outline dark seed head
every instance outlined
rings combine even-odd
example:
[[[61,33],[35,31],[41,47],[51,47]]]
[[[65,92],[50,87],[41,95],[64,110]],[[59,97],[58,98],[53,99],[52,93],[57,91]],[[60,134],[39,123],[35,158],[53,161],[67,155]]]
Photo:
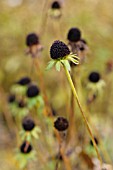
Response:
[[[89,76],[89,81],[94,82],[92,83],[97,83],[100,79],[100,74],[97,72],[92,72]]]
[[[33,33],[29,34],[28,34],[26,38],[26,44],[27,46],[31,46],[39,44],[39,38],[37,34]]]
[[[52,9],[60,9],[61,7],[59,2],[58,1],[54,1],[51,6]]]
[[[26,93],[27,97],[29,97],[30,98],[38,96],[40,91],[38,87],[35,85],[30,85],[27,90],[27,95]]]
[[[32,80],[28,77],[24,77],[20,79],[17,83],[23,86],[26,85],[28,85],[31,81]]]
[[[59,131],[63,131],[67,129],[69,125],[68,120],[67,119],[62,117],[58,117],[56,121],[54,123],[54,127]]]
[[[98,146],[99,143],[97,138],[95,136],[94,138],[95,142]],[[91,139],[90,141],[90,145],[93,146],[93,143]]]
[[[77,28],[71,28],[68,33],[67,38],[68,40],[72,42],[76,42],[80,40],[81,36],[81,31]]]
[[[18,106],[19,108],[23,108],[27,105],[23,102],[25,101],[22,101],[22,100],[18,102]]]
[[[50,50],[50,54],[52,59],[57,59],[62,58],[70,54],[70,51],[66,44],[61,41],[58,40],[54,41],[54,42],[51,47]]]
[[[31,152],[32,148],[32,146],[25,141],[20,147],[21,154],[22,153],[27,154]]]
[[[8,97],[8,102],[11,103],[13,103],[14,102],[16,97],[14,96],[16,95],[12,94]]]
[[[35,127],[35,123],[34,122],[31,118],[25,117],[23,120],[22,125],[25,131],[30,131]]]

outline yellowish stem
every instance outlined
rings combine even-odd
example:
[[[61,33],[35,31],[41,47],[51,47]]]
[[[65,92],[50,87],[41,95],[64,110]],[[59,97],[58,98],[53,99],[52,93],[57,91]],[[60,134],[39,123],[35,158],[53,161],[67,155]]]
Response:
[[[102,164],[102,160],[98,150],[98,148],[94,139],[91,128],[90,127],[86,117],[83,110],[78,97],[76,90],[73,83],[69,72],[65,66],[66,65],[63,65],[66,75],[72,90],[75,97],[80,110],[82,114],[82,116],[88,131],[90,135],[92,141],[97,154],[98,158],[100,160],[101,166]]]

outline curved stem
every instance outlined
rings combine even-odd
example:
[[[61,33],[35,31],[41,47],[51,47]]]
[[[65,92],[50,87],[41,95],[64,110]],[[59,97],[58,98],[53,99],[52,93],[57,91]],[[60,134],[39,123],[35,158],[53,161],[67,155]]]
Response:
[[[72,90],[75,97],[80,110],[82,114],[82,116],[88,131],[90,135],[92,141],[97,154],[98,158],[99,159],[101,164],[102,164],[102,160],[100,155],[95,141],[90,127],[86,117],[83,110],[78,97],[76,90],[73,83],[69,72],[65,66],[66,65],[63,65],[66,75]]]

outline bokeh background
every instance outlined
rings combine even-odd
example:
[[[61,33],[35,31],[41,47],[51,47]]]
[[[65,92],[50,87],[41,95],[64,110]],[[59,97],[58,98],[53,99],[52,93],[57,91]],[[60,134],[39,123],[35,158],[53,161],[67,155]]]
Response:
[[[23,76],[29,76],[31,71],[32,63],[30,56],[26,56],[25,52],[26,50],[26,45],[25,43],[26,35],[32,32],[35,32],[40,35],[40,41],[44,48],[41,55],[42,70],[46,70],[45,69],[49,60],[50,60],[49,51],[51,45],[54,40],[59,39],[67,43],[67,34],[68,30],[72,27],[78,27],[82,32],[82,37],[86,39],[89,47],[89,51],[86,62],[84,68],[84,72],[83,77],[87,79],[89,73],[94,70],[99,72],[106,83],[106,86],[103,93],[103,97],[90,106],[89,111],[90,109],[92,122],[97,126],[103,138],[103,141],[112,161],[113,161],[113,130],[112,132],[113,126],[113,70],[109,74],[106,70],[106,64],[109,60],[113,63],[113,51],[113,37],[112,39],[113,31],[113,0],[104,0],[61,0],[62,4],[62,16],[58,22],[53,20],[52,18],[48,16],[48,10],[52,1],[48,0],[0,0],[0,170],[15,170],[14,158],[14,149],[16,146],[16,144],[13,145],[12,137],[9,133],[7,126],[4,120],[2,112],[3,112],[5,105],[4,101],[8,94],[13,83]],[[61,115],[63,112],[67,112],[66,107],[67,97],[60,87],[60,82],[62,78],[62,73],[60,77],[58,72],[54,70],[48,72],[44,71],[44,78],[50,102]],[[38,81],[36,71],[32,77],[33,81]],[[69,90],[65,82],[64,87]],[[67,80],[64,77],[64,82]],[[34,166],[34,170],[37,168]]]

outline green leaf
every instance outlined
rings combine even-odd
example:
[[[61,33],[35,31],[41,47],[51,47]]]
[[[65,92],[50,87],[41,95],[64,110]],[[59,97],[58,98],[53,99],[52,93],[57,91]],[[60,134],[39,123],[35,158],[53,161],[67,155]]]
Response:
[[[57,71],[60,71],[61,62],[59,61],[57,61],[55,66]]]
[[[37,139],[39,138],[39,137],[36,131],[35,130],[31,132],[32,136]]]
[[[71,70],[69,62],[70,61],[64,60],[63,63],[69,72]]]
[[[41,133],[41,129],[39,127],[35,127],[35,131],[39,133]]]
[[[37,101],[38,102],[39,102],[41,107],[45,106],[44,105],[44,101],[42,97],[43,96],[38,96]]]
[[[75,64],[79,64],[79,61],[73,58],[69,58],[71,59],[69,60]]]
[[[24,167],[27,165],[27,161],[24,157],[24,159],[21,159],[20,165],[20,169],[26,168]]]
[[[46,68],[46,70],[48,70],[52,68],[54,66],[55,62],[54,60],[51,60],[48,64]]]

